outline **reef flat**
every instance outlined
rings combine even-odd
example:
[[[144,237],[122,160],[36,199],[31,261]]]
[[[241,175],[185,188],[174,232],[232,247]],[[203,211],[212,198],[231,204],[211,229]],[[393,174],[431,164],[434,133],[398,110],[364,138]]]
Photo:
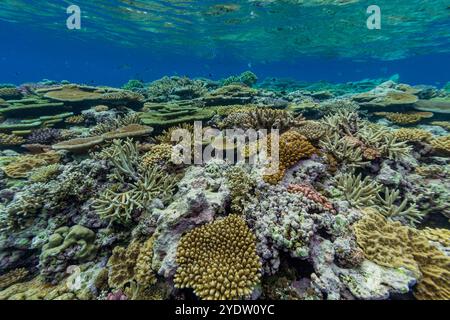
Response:
[[[131,300],[186,299],[342,299],[450,299],[450,87],[413,86],[399,82],[398,77],[341,84],[323,83],[299,83],[284,79],[267,79],[261,82],[251,71],[218,81],[180,77],[165,77],[150,83],[132,80],[120,88],[47,81],[0,87],[0,299]],[[269,149],[264,161],[253,163],[217,156],[238,148],[237,142],[216,134],[196,146],[201,154],[209,147],[216,157],[199,164],[181,162],[173,157],[180,145],[172,137],[180,130],[195,138],[199,122],[204,130],[223,131],[229,129],[278,130],[278,165],[275,172],[267,172],[267,162],[274,157],[275,149]],[[250,159],[259,145],[276,139],[270,134],[242,150],[246,160]]]

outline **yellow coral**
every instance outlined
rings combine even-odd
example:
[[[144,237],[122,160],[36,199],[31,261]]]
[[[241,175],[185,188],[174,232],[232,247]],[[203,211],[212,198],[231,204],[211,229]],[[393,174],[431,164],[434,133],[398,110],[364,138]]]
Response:
[[[425,142],[430,141],[433,137],[431,133],[422,129],[403,128],[399,129],[394,132],[394,137],[399,141],[419,142],[421,141]]]
[[[0,133],[0,146],[7,146],[20,145],[24,143],[25,141],[26,140],[22,137],[12,134],[6,134]]]
[[[439,126],[447,130],[450,130],[450,121],[433,121],[435,122],[431,122],[431,125]]]
[[[15,284],[0,292],[0,300],[58,300],[72,300],[77,298],[73,293],[71,293],[65,281],[63,281],[58,285],[55,286],[47,283],[40,277],[37,277],[27,282]]]
[[[450,155],[450,135],[448,135],[446,136],[434,139],[431,141],[431,145],[436,152],[446,155]]]
[[[433,117],[433,113],[429,112],[410,112],[406,113],[386,112],[376,112],[375,115],[383,117],[397,124],[412,124],[417,123],[424,119]]]
[[[178,246],[176,262],[179,266],[176,273],[174,281],[176,287],[181,288],[191,287],[199,298],[212,300],[235,299],[250,295],[254,287],[259,281],[261,264],[257,255],[255,238],[243,219],[235,215],[231,215],[223,219],[197,228],[183,236]]]
[[[263,177],[266,182],[271,184],[275,184],[281,181],[283,178],[286,170],[298,163],[302,159],[308,158],[312,155],[317,151],[315,147],[301,134],[295,131],[291,130],[280,136],[279,147],[279,168],[278,172],[274,174],[266,175]]]
[[[74,115],[76,116],[71,116],[65,119],[65,123],[70,124],[80,124],[84,122],[85,120],[85,119],[83,115]]]
[[[170,160],[172,156],[172,145],[164,143],[157,145],[153,145],[150,149],[142,158],[142,163],[146,166],[153,166],[159,164],[163,165],[170,161]]]
[[[151,262],[153,255],[153,238],[149,238],[146,242],[142,243],[136,240],[130,243],[127,248],[121,247],[115,247],[111,256],[108,262],[109,270],[108,283],[111,288],[122,289],[133,281],[142,289],[147,288],[156,282],[156,279],[151,268]]]
[[[18,157],[15,161],[9,164],[3,168],[4,172],[8,177],[17,179],[20,178],[25,178],[35,169],[47,165],[58,163],[60,160],[60,155],[55,152],[48,152],[35,155],[26,155]]]
[[[307,120],[302,125],[295,129],[297,132],[305,136],[308,140],[312,141],[319,140],[325,133],[325,129],[323,125],[320,122],[316,121]]]
[[[383,266],[394,268],[405,268],[412,271],[420,280],[414,292],[416,298],[423,300],[450,300],[450,257],[447,256],[434,245],[432,241],[448,244],[448,230],[434,229],[427,229],[423,231],[419,231],[409,227],[403,226],[398,222],[393,222],[386,219],[380,214],[373,210],[367,209],[363,218],[356,223],[354,227],[358,245],[362,248],[367,259]]]

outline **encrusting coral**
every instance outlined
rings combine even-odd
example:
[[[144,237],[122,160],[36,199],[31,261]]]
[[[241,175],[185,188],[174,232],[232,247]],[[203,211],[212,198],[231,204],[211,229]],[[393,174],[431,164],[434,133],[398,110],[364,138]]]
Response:
[[[411,228],[403,226],[398,222],[391,222],[385,219],[383,216],[372,210],[367,210],[362,220],[354,225],[355,232],[358,244],[363,250],[366,257],[380,265],[395,268],[405,268],[415,273],[420,279],[414,293],[417,299],[425,299],[448,300],[450,297],[450,257],[432,245],[428,240],[421,232]]]
[[[194,229],[183,236],[180,241],[177,251],[177,262],[178,266],[174,281],[176,287],[181,288],[191,287],[197,296],[203,299],[211,300],[236,299],[249,296],[259,281],[261,264],[256,253],[255,237],[247,226],[243,219],[235,215],[231,215],[225,218]]]

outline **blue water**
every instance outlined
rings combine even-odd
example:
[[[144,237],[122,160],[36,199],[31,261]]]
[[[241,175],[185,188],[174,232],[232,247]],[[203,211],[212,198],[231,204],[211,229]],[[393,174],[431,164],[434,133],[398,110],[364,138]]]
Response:
[[[424,26],[423,47],[400,45],[400,33],[391,35],[391,29],[377,31],[381,37],[389,35],[391,37],[378,52],[366,56],[357,53],[358,43],[353,43],[355,49],[350,51],[349,44],[342,43],[342,49],[336,41],[343,32],[338,29],[321,35],[324,46],[322,53],[307,53],[309,43],[298,44],[297,53],[290,52],[286,44],[285,55],[277,58],[270,54],[283,44],[250,39],[242,44],[242,48],[224,40],[209,41],[208,28],[187,30],[167,35],[167,43],[161,41],[161,34],[144,32],[128,16],[105,23],[112,17],[101,13],[101,7],[110,10],[116,5],[128,5],[132,8],[149,6],[155,2],[170,6],[169,1],[97,1],[98,5],[90,4],[83,20],[84,31],[67,30],[64,26],[67,16],[64,9],[72,2],[62,1],[44,1],[39,5],[30,1],[5,1],[9,11],[0,12],[0,82],[19,84],[43,79],[66,80],[73,82],[118,86],[133,78],[148,82],[166,75],[183,75],[218,79],[250,69],[262,79],[266,77],[288,77],[304,81],[314,81],[323,80],[333,82],[357,81],[366,78],[386,78],[398,73],[402,82],[413,84],[427,84],[441,86],[447,82],[450,71],[450,45],[449,34],[445,34],[443,27],[450,27],[448,8],[443,18],[426,21],[408,21],[404,27],[417,28]],[[197,19],[196,10],[205,10],[205,3],[217,5],[217,1],[204,1],[202,5],[195,1],[172,1],[186,9],[181,15]],[[394,52],[401,50],[408,53],[397,59],[379,59],[376,54],[390,55],[389,49]],[[235,26],[227,26],[237,34],[243,34],[249,26],[244,24],[236,31]],[[261,10],[266,14],[271,7],[252,4],[251,10]],[[359,23],[364,24],[364,5],[359,5]],[[214,29],[222,25],[215,19],[210,32],[216,32],[215,38],[221,38]],[[257,31],[262,38],[271,32],[262,26]],[[412,44],[419,35],[412,30],[409,36]],[[176,49],[171,49],[169,39],[173,43],[186,43]],[[245,10],[250,1],[237,1]],[[426,1],[432,8],[433,2],[442,6],[443,1]],[[310,22],[303,17],[297,27]],[[247,49],[252,46],[256,48],[254,56]],[[426,39],[436,42],[435,47],[426,43]],[[29,12],[21,12],[25,5],[30,6]],[[348,31],[356,36],[359,28]],[[128,36],[132,45],[123,42]],[[307,7],[301,12],[318,9]],[[207,14],[200,21],[210,19]],[[273,13],[275,21],[277,15],[276,9]],[[349,49],[343,54],[338,54],[344,49]],[[353,51],[356,57],[348,57]],[[328,6],[329,11],[337,8]],[[140,39],[148,40],[139,44]],[[319,17],[311,17],[312,22]]]

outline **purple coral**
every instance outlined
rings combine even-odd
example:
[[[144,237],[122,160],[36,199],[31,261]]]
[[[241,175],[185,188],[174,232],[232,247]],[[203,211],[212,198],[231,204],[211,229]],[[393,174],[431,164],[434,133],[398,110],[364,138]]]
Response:
[[[30,144],[43,144],[47,145],[52,144],[58,141],[61,137],[61,133],[59,129],[49,128],[43,128],[35,130],[28,136],[27,141]]]

